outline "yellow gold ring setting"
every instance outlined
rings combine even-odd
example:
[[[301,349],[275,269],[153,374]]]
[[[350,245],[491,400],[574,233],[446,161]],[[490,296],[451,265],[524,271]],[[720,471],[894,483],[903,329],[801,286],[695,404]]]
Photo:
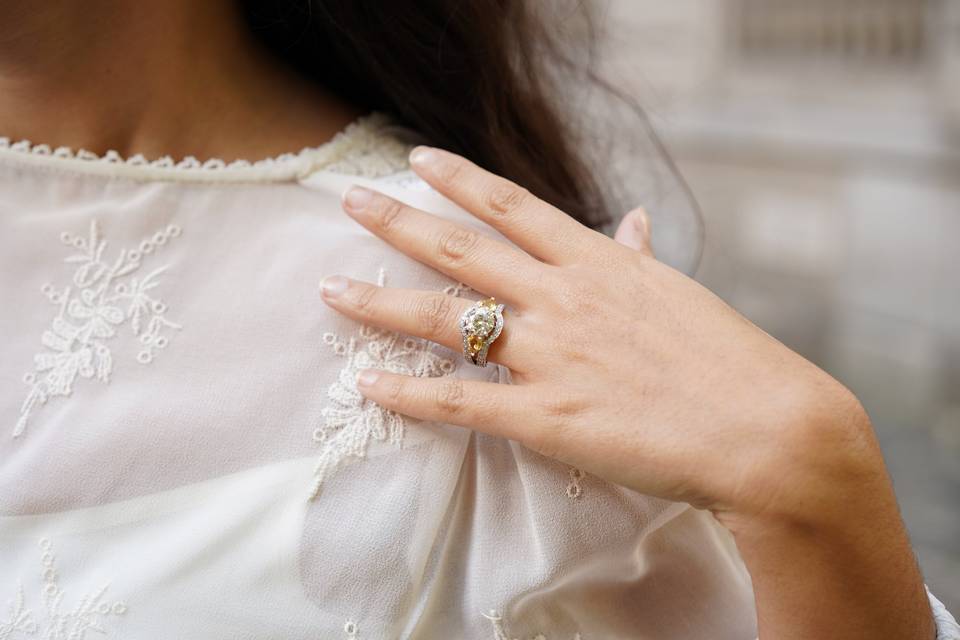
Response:
[[[477,302],[465,311],[460,318],[459,326],[463,341],[463,356],[469,362],[480,367],[485,367],[487,363],[487,357],[490,346],[499,336],[503,328],[503,313],[504,305],[496,303],[495,299],[491,297]]]

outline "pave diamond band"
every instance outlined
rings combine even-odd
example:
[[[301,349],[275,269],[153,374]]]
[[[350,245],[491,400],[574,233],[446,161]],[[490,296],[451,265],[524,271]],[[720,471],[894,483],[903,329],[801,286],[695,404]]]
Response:
[[[477,302],[465,311],[460,318],[459,326],[463,341],[463,355],[466,360],[479,367],[485,367],[487,362],[487,356],[490,346],[499,336],[503,327],[503,313],[504,305],[496,303],[495,299],[491,297]]]

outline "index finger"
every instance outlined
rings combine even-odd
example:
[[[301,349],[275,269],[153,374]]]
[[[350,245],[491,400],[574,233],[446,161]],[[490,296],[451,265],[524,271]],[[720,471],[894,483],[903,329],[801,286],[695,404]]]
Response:
[[[599,239],[608,240],[605,236],[585,226],[515,183],[489,172],[460,156],[437,148],[420,146],[411,151],[410,163],[415,172],[436,190],[467,211],[496,229],[528,253],[550,264],[561,265],[579,261],[597,251]]]

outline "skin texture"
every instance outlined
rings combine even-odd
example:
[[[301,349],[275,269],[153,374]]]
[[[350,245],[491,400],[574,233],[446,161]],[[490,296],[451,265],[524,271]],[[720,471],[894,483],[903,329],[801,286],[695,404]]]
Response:
[[[254,43],[233,0],[164,0],[160,2],[137,2],[133,0],[52,0],[48,2],[2,0],[0,10],[0,135],[100,153],[113,149],[125,157],[139,152],[148,158],[194,156],[198,158],[257,159],[321,144],[360,114],[292,73]]]
[[[761,639],[888,638],[930,640],[935,634],[922,582],[869,419],[855,397],[837,381],[747,321],[699,284],[656,260],[649,249],[649,223],[642,211],[631,211],[612,240],[581,225],[523,189],[451,153],[420,146],[411,154],[411,166],[435,189],[509,238],[515,247],[356,186],[345,194],[344,210],[360,224],[406,254],[508,305],[503,333],[491,348],[489,359],[511,368],[514,385],[444,378],[419,378],[368,370],[357,378],[362,394],[383,406],[417,418],[457,424],[518,441],[538,452],[640,492],[709,509],[732,532],[753,579]],[[456,320],[472,303],[433,292],[388,289],[334,275],[324,280],[323,297],[329,305],[356,320],[428,339],[459,351],[462,346]]]
[[[361,388],[370,398],[412,415],[444,420],[513,438],[607,479],[648,493],[709,507],[733,531],[755,583],[762,638],[874,638],[930,639],[934,634],[921,582],[869,422],[854,398],[837,383],[744,320],[703,288],[654,260],[648,249],[649,229],[641,212],[628,216],[613,241],[591,231],[511,185],[439,152],[440,164],[414,164],[426,181],[510,237],[518,248],[490,241],[377,196],[366,207],[349,209],[357,220],[407,253],[510,304],[505,331],[490,356],[513,369],[516,386],[495,388],[385,376]],[[249,39],[231,0],[143,2],[128,0],[50,1],[6,0],[0,3],[0,132],[12,138],[131,155],[261,158],[324,142],[358,114],[336,99],[289,74]],[[374,288],[340,279],[328,281],[326,301],[348,315],[459,348],[455,325],[463,301]]]

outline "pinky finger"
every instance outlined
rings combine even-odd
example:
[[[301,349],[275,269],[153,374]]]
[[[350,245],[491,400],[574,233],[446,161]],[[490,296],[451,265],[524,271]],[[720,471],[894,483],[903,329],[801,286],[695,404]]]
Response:
[[[429,378],[401,375],[367,368],[357,377],[357,386],[362,395],[387,409],[422,420],[454,424],[489,434],[521,442],[531,441],[537,425],[531,424],[525,410],[530,403],[525,401],[526,393],[521,387],[511,385],[461,379],[450,376]]]

